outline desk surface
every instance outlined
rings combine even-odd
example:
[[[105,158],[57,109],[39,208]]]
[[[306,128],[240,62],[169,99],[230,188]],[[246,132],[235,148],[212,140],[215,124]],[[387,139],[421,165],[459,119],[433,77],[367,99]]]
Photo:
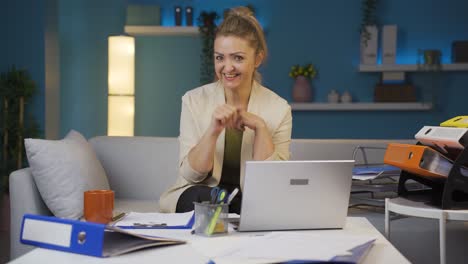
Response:
[[[38,248],[10,262],[16,264],[25,263],[75,263],[79,264],[86,263],[206,263],[210,260],[198,252],[189,243],[183,245],[160,248],[156,248],[135,252],[120,256],[109,258],[99,258],[57,251]],[[325,235],[328,233],[344,232],[349,234],[366,235],[376,236],[377,240],[362,263],[409,263],[409,261],[386,239],[368,220],[363,217],[348,217],[346,225],[343,230],[323,230],[303,231],[306,232],[319,232]],[[190,231],[185,230],[184,234],[180,234],[178,238],[188,237],[196,237],[194,241],[198,239],[210,239],[189,234]],[[240,235],[253,233],[234,233]]]

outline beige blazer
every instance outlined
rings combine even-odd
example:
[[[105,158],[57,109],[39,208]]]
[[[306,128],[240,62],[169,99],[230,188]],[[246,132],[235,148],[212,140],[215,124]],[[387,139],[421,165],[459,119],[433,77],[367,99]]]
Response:
[[[182,98],[182,107],[180,120],[179,153],[179,173],[175,184],[160,196],[160,212],[175,212],[178,199],[184,190],[194,185],[200,185],[217,186],[220,180],[223,163],[225,140],[225,130],[220,134],[217,140],[212,172],[205,174],[199,173],[192,168],[188,160],[188,153],[199,141],[209,126],[212,118],[212,114],[216,107],[225,103],[225,97],[224,90],[220,82],[214,82],[187,92]],[[287,160],[290,156],[289,147],[291,139],[292,121],[291,109],[286,100],[254,81],[249,101],[247,111],[264,118],[275,146],[275,152],[266,160]],[[253,159],[253,147],[255,132],[247,127],[243,134],[241,150],[241,175],[240,182],[243,183],[245,161]]]

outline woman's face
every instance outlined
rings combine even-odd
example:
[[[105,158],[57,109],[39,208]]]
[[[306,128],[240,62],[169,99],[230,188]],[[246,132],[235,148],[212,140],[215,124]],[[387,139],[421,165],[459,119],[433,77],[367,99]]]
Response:
[[[214,46],[214,55],[215,71],[219,80],[221,80],[225,89],[241,89],[244,87],[250,87],[255,69],[261,64],[261,55],[256,55],[255,49],[250,46],[247,40],[233,36],[220,36],[215,39]]]

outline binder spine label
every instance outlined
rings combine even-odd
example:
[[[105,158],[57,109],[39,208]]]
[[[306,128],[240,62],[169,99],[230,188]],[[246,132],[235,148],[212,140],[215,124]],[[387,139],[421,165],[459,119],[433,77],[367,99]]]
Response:
[[[34,219],[24,219],[24,226],[22,234],[22,239],[32,241],[50,244],[51,245],[66,247],[70,247],[71,242],[72,226],[71,224],[67,224],[47,221],[43,221]]]

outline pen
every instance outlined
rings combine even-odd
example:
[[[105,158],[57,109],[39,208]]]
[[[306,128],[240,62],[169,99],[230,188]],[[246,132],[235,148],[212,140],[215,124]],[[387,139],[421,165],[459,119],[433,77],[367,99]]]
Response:
[[[230,194],[228,198],[227,203],[230,204],[231,202],[237,194],[239,190],[238,188],[235,188],[231,194]]]
[[[125,212],[122,212],[118,214],[112,218],[112,222],[118,221],[119,220],[123,218],[126,214]]]
[[[224,190],[222,193],[221,191],[219,198],[218,196],[218,201],[219,203],[205,231],[205,234],[208,235],[212,235],[218,220],[220,214],[222,210],[222,206],[224,203],[225,196],[226,192]]]
[[[168,225],[165,223],[150,223],[144,224],[146,223],[133,223],[133,226],[140,227],[165,227]]]

